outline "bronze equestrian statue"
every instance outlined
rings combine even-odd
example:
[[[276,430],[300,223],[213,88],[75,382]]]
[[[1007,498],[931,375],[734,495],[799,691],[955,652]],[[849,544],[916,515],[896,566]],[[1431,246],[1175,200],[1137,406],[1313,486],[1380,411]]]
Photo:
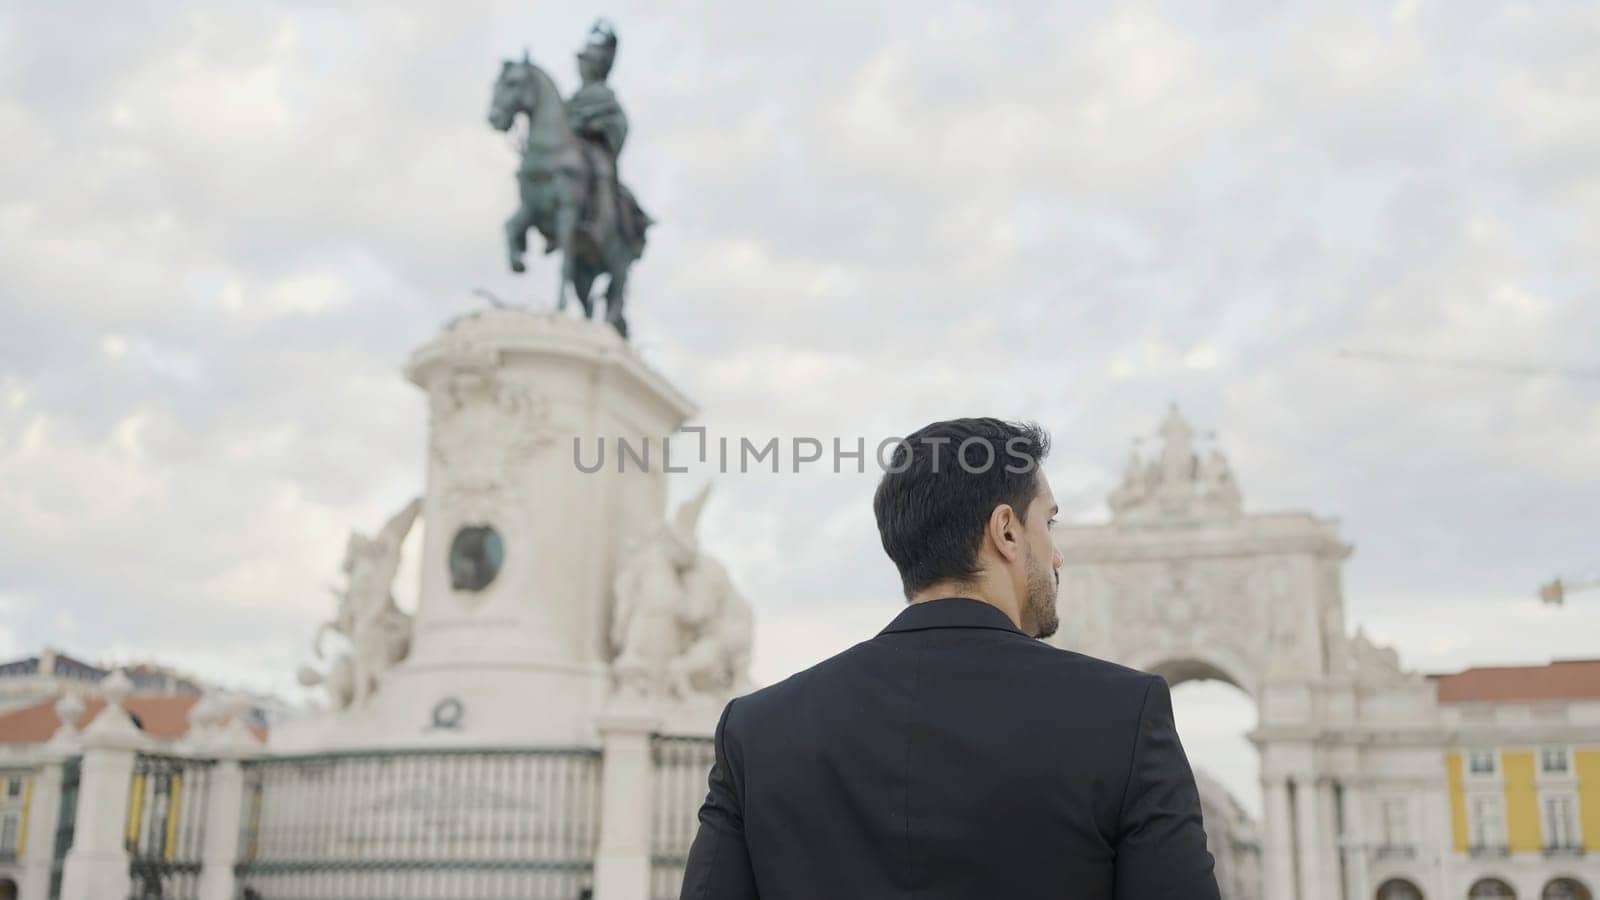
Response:
[[[546,241],[545,253],[561,252],[562,260],[556,309],[565,309],[570,284],[587,317],[593,318],[592,286],[600,274],[608,275],[605,320],[626,338],[627,324],[623,312],[629,267],[642,255],[650,219],[619,179],[617,162],[628,132],[627,118],[606,80],[615,60],[618,41],[613,28],[602,20],[593,26],[587,44],[577,56],[582,85],[565,104],[551,78],[527,58],[505,61],[494,88],[488,118],[493,128],[509,132],[519,114],[527,116],[528,128],[517,176],[521,204],[505,225],[511,270],[523,272],[528,230],[535,227]]]

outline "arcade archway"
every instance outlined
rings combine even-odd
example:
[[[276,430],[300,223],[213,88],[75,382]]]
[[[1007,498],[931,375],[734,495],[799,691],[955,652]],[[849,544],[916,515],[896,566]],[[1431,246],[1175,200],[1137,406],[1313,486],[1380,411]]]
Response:
[[[1375,896],[1376,900],[1424,900],[1424,896],[1420,888],[1411,881],[1401,878],[1394,878],[1383,882],[1379,887]]]
[[[1581,882],[1576,879],[1567,877],[1558,877],[1548,882],[1543,889],[1540,896],[1540,900],[1593,900],[1592,892]]]
[[[1242,676],[1242,661],[1228,658],[1209,649],[1194,648],[1190,653],[1150,655],[1145,665],[1135,667],[1160,675],[1175,689],[1181,685],[1199,682],[1215,681],[1230,686],[1245,696],[1253,698],[1251,682]]]
[[[1262,900],[1262,845],[1260,829],[1261,807],[1259,753],[1248,737],[1257,726],[1257,704],[1220,664],[1194,656],[1158,660],[1146,669],[1164,677],[1171,686],[1176,726],[1197,781],[1209,849],[1216,862],[1216,877],[1224,900]]]
[[[1472,884],[1467,893],[1468,900],[1516,900],[1516,894],[1513,888],[1505,881],[1498,878],[1489,877],[1480,879]]]
[[[1258,727],[1258,705],[1245,685],[1228,670],[1225,664],[1196,654],[1158,660],[1136,667],[1160,675],[1170,684],[1179,734],[1192,766],[1217,778],[1253,821],[1259,821],[1262,814],[1259,753],[1249,736]]]

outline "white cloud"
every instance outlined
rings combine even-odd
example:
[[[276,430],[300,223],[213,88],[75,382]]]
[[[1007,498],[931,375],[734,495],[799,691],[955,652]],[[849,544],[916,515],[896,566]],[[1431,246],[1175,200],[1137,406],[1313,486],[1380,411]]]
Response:
[[[32,612],[39,604],[37,598],[29,595],[6,591],[0,591],[0,661],[10,660],[27,654],[28,649],[22,645],[13,622],[19,621],[24,614]]]

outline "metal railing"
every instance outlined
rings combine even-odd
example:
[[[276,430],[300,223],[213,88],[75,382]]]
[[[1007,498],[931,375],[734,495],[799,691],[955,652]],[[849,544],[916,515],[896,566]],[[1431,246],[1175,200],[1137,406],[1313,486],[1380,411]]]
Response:
[[[78,793],[81,779],[81,757],[75,756],[64,761],[56,831],[52,850],[48,900],[59,900],[66,856],[72,844],[75,829]]]
[[[675,900],[679,895],[689,849],[698,827],[698,811],[708,792],[708,776],[714,762],[714,746],[712,738],[657,735],[652,737],[653,788],[650,896],[655,900]]]
[[[576,900],[591,889],[599,822],[600,750],[589,748],[364,751],[263,758],[243,763],[245,791],[237,877],[242,895],[281,900],[397,900],[455,898],[522,900]]]
[[[214,760],[142,753],[136,756],[130,787],[126,841],[130,859],[131,900],[197,900],[201,863],[201,854]]]

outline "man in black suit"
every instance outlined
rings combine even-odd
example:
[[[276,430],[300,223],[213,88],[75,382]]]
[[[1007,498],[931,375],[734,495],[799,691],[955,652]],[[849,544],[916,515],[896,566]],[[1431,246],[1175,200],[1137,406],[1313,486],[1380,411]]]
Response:
[[[1218,895],[1193,776],[1175,730],[1168,686],[1161,678],[1063,650],[1036,640],[1055,633],[1059,556],[1049,532],[1057,507],[1040,465],[1049,439],[1039,428],[987,419],[965,419],[930,424],[900,443],[876,492],[874,506],[883,547],[899,569],[909,604],[879,635],[792,677],[729,703],[715,731],[715,760],[680,896],[686,900],[1034,900],[1216,900]]]

